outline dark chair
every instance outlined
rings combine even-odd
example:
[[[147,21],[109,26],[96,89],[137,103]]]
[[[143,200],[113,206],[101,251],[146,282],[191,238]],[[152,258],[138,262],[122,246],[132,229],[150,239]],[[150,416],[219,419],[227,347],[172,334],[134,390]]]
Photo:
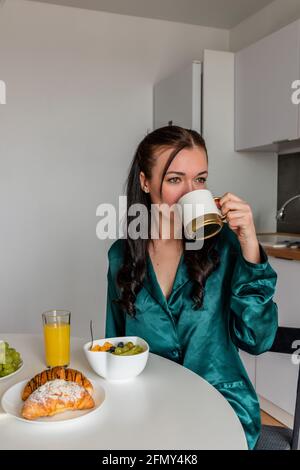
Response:
[[[262,425],[261,434],[256,445],[255,450],[297,450],[299,446],[300,410],[300,368],[298,365],[298,379],[296,397],[296,402],[294,418],[293,429],[290,429],[276,426]],[[273,344],[269,352],[279,353],[283,353],[292,355],[297,350],[292,348],[293,342],[297,340],[300,341],[300,328],[279,327]]]

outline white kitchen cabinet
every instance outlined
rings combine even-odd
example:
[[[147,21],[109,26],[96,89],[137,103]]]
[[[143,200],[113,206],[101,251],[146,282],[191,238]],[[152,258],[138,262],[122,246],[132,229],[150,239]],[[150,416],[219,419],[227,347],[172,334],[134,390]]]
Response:
[[[178,71],[155,84],[154,89],[154,129],[169,125],[176,125],[195,130],[201,133],[202,91],[202,64],[198,61],[194,61]]]
[[[247,373],[255,389],[256,385],[256,357],[247,353],[244,351],[240,350],[239,353]]]
[[[293,104],[291,98],[293,90],[291,86],[294,81],[300,78],[300,21],[298,20],[251,45],[235,53],[235,150],[248,150],[253,149],[270,150],[275,142],[298,139],[300,135],[299,113],[297,105]]]
[[[290,260],[269,256],[269,262],[277,274],[277,280],[276,291],[274,296],[274,300],[278,306],[279,327],[280,326],[300,328],[300,299],[299,295],[300,291],[300,262],[295,260]]]
[[[298,372],[298,366],[292,363],[290,355],[268,352],[257,357],[256,362],[256,390],[259,395],[291,415],[294,415],[296,395]]]
[[[256,356],[256,391],[261,399],[261,407],[267,412],[286,425],[292,425],[295,406],[296,390],[299,366],[292,364],[291,355],[269,352]],[[300,328],[300,307],[299,296],[300,274],[300,262],[272,257],[268,257],[271,265],[277,273],[277,285],[274,300],[278,306],[279,326],[293,327]]]

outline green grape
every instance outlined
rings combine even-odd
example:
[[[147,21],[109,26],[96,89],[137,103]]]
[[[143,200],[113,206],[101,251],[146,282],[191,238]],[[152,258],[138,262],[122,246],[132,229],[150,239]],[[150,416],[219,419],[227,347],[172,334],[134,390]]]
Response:
[[[122,353],[122,348],[118,347],[117,347],[113,353],[114,354],[118,355]]]
[[[15,351],[15,352],[12,353],[11,356],[13,360],[13,362],[18,362],[19,358],[20,358],[20,354],[19,353]]]
[[[6,342],[4,343],[5,347],[5,356],[4,360],[5,360],[4,364],[0,364],[0,377],[3,377],[8,375],[16,371],[20,366],[22,361],[21,360],[21,356],[19,352],[16,349],[9,346],[9,343]]]
[[[11,374],[13,371],[14,373],[14,371],[13,367],[9,366],[10,367],[7,367],[3,370],[2,374],[3,372],[5,376]]]
[[[123,353],[122,355],[134,355],[139,353],[142,352],[142,348],[138,345],[135,346],[128,351]]]
[[[13,359],[11,355],[6,355],[5,362],[6,360],[6,364],[11,364],[13,363]]]

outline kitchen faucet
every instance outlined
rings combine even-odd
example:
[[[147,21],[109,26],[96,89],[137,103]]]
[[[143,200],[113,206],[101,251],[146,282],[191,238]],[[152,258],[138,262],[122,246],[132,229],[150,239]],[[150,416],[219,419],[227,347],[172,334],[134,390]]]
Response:
[[[276,219],[279,220],[283,220],[285,215],[285,209],[289,203],[298,198],[300,198],[300,194],[294,196],[286,201],[282,206],[277,212]]]

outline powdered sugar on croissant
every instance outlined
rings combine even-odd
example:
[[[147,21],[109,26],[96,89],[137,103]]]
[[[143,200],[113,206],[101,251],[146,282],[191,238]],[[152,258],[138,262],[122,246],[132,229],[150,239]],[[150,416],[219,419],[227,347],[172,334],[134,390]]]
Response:
[[[75,382],[84,387],[90,393],[92,393],[93,389],[92,385],[88,379],[79,371],[75,369],[66,368],[58,366],[53,368],[45,370],[37,374],[29,381],[27,383],[22,393],[22,400],[25,401],[34,391],[47,382],[52,380],[59,379],[72,382]]]
[[[93,399],[87,390],[82,386],[77,383],[58,379],[49,381],[37,389],[28,397],[23,406],[21,415],[27,419],[34,419],[45,416],[51,416],[57,413],[69,410],[79,410],[93,408],[95,404]]]

